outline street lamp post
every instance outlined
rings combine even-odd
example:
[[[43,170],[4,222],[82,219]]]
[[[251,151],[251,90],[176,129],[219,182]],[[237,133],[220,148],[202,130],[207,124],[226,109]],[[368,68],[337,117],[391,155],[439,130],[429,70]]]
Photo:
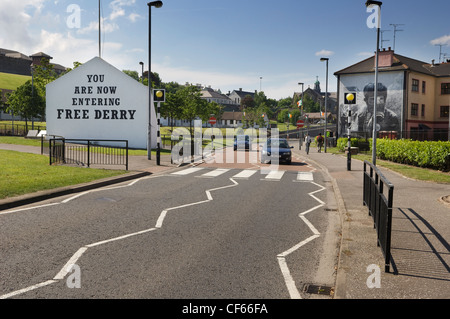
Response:
[[[300,111],[301,115],[299,116],[303,117],[303,101],[304,87],[304,83],[300,82],[297,84],[302,86],[302,92],[300,106]],[[300,131],[299,134],[299,149],[301,150],[303,138],[303,131],[302,129],[302,133],[300,137]]]
[[[376,165],[376,150],[377,128],[377,118],[376,116],[378,100],[378,79],[379,57],[379,45],[380,39],[381,17],[381,10],[382,2],[378,1],[368,0],[366,3],[366,7],[378,6],[379,13],[378,17],[377,30],[377,44],[375,58],[376,59],[375,64],[376,64],[375,69],[375,74],[374,97],[374,108],[372,118],[373,116],[373,134],[372,161],[373,165]]]
[[[152,93],[151,69],[151,9],[153,5],[156,8],[160,8],[164,5],[162,1],[154,1],[147,3],[147,4],[149,8],[149,26],[148,43],[149,49],[148,56],[149,60],[148,67],[148,78],[149,106],[148,133],[147,150],[148,160],[151,160],[151,111],[153,106]]]
[[[141,73],[141,83],[144,84],[144,80],[143,76],[144,70],[144,62],[139,62],[139,64],[140,64],[142,68]]]
[[[327,113],[328,94],[328,66],[329,58],[321,58],[320,61],[326,61],[326,85],[325,104],[325,125],[324,144],[324,151],[326,154],[327,150],[327,120],[328,122]]]

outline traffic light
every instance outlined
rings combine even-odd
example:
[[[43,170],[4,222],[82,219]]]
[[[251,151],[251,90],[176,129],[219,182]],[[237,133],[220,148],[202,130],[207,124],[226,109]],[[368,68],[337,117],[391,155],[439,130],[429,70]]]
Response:
[[[153,89],[153,101],[156,102],[165,102],[165,90],[163,89]]]

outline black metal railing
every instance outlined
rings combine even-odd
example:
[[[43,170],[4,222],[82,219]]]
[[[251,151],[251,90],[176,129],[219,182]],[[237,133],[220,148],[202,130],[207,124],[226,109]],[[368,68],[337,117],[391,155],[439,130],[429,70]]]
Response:
[[[364,161],[363,195],[363,204],[368,207],[369,215],[372,216],[377,234],[377,246],[380,246],[385,259],[385,272],[389,272],[391,260],[391,241],[392,219],[393,195],[394,189],[394,185],[389,182],[383,175],[378,168],[368,161]],[[383,192],[387,191],[387,197]]]
[[[82,139],[53,138],[49,140],[49,159],[50,165],[55,164],[72,164],[85,166],[89,167],[94,164],[101,165],[125,165],[127,171],[128,169],[128,140],[116,140]],[[121,143],[124,146],[116,146]]]

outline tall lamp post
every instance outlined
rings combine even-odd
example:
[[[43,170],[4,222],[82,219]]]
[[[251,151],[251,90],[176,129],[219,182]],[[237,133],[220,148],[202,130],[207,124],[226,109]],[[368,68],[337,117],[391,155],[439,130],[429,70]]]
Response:
[[[300,110],[300,117],[303,117],[303,101],[304,87],[304,83],[300,82],[297,84],[302,86],[302,92],[300,106],[299,104]],[[303,137],[304,133],[302,129],[302,133],[300,137],[300,131],[299,134],[299,149],[301,150],[303,140],[304,136]]]
[[[375,59],[376,59],[375,64],[376,64],[375,69],[375,74],[374,97],[374,108],[372,118],[373,116],[373,134],[372,161],[373,165],[376,165],[376,150],[377,128],[377,118],[376,116],[378,100],[378,83],[379,49],[380,38],[381,18],[381,10],[382,2],[378,1],[369,0],[365,3],[367,8],[373,8],[374,6],[378,6],[378,10],[377,33],[377,43]]]
[[[328,94],[328,66],[329,58],[321,58],[320,61],[326,61],[326,85],[325,104],[325,125],[324,144],[324,151],[326,154],[327,150],[327,121],[328,123],[327,112]]]
[[[147,3],[147,4],[149,8],[149,27],[148,44],[149,48],[148,57],[149,58],[148,65],[148,79],[149,103],[148,136],[147,146],[148,160],[151,160],[151,111],[153,106],[152,93],[151,69],[151,9],[153,5],[156,8],[160,8],[164,5],[162,1],[154,1]]]
[[[144,70],[144,62],[139,62],[139,64],[140,64],[142,68],[141,75],[141,83],[144,84],[144,80],[143,76]]]

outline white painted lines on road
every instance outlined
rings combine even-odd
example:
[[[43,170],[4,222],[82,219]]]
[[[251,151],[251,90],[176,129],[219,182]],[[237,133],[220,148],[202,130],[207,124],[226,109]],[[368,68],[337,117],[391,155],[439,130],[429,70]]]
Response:
[[[305,216],[307,214],[327,204],[321,200],[314,195],[315,194],[322,191],[326,189],[325,187],[314,182],[310,182],[319,187],[319,189],[308,194],[310,196],[320,203],[318,205],[299,214],[299,218],[309,227],[313,234],[313,235],[304,240],[285,251],[279,254],[277,257],[278,262],[285,281],[286,286],[290,295],[291,299],[301,299],[300,293],[290,272],[286,261],[286,257],[308,243],[319,237],[320,237],[320,233],[314,226]]]
[[[298,172],[297,177],[297,181],[305,181],[310,182],[314,181],[313,174],[312,172]]]
[[[283,176],[285,172],[286,171],[276,170],[271,170],[267,175],[265,178],[265,180],[273,180],[280,181]]]
[[[256,170],[244,170],[239,173],[233,176],[233,178],[238,179],[247,179],[249,178],[257,172]]]
[[[187,175],[198,172],[202,170],[203,170],[203,168],[193,167],[176,172],[172,173],[172,175],[178,175],[182,176]]]
[[[217,177],[230,171],[230,169],[221,169],[219,168],[204,174],[198,177],[208,178],[212,178]]]

